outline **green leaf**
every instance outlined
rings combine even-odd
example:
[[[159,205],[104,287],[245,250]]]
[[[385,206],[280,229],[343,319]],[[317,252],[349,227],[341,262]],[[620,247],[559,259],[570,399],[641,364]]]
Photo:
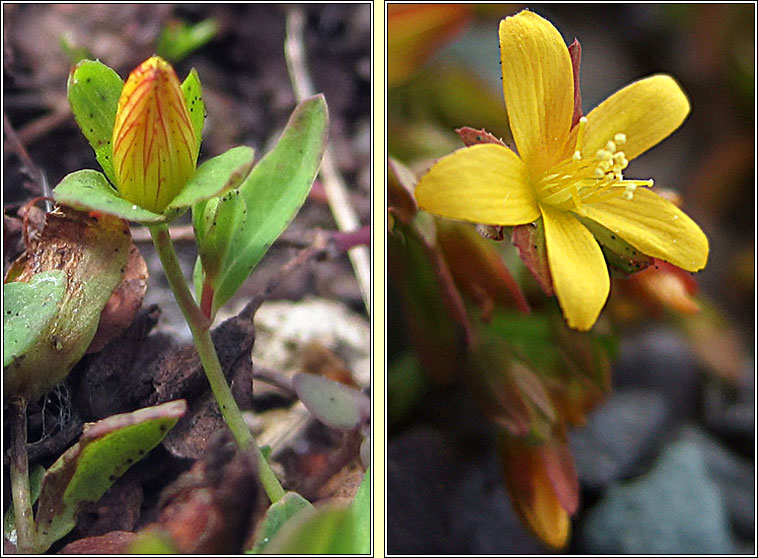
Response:
[[[69,75],[68,84],[68,99],[76,121],[95,152],[96,158],[108,178],[115,184],[115,177],[112,165],[112,136],[118,102],[123,86],[123,82],[117,73],[112,69],[98,61],[84,60],[75,66]]]
[[[282,498],[270,506],[256,531],[255,544],[247,553],[257,554],[262,553],[270,541],[282,526],[291,518],[303,509],[313,507],[309,501],[296,492],[286,492]]]
[[[307,373],[297,373],[293,379],[292,385],[298,397],[312,414],[321,422],[335,429],[347,431],[357,428],[370,417],[370,400],[362,393],[345,385],[320,376]]]
[[[84,502],[96,502],[115,481],[159,443],[176,423],[186,413],[187,405],[184,399],[124,414],[115,415],[86,426],[79,442],[64,453],[47,471],[43,479],[36,520],[39,541],[38,552],[44,551],[54,542],[67,534],[75,525],[76,513]]]
[[[231,255],[217,281],[212,284],[214,292],[213,313],[235,293],[274,242],[294,218],[306,198],[321,162],[327,139],[327,106],[322,94],[301,102],[295,109],[275,148],[258,163],[239,189],[246,206],[246,217],[242,226],[223,241],[230,244]]]
[[[428,382],[417,357],[413,352],[408,351],[390,364],[387,371],[387,419],[390,427],[396,426],[409,416],[416,407],[428,388]]]
[[[184,81],[181,86],[184,98],[187,105],[197,141],[197,150],[199,151],[202,140],[202,134],[205,118],[205,106],[202,93],[202,86],[197,71],[193,68]]]
[[[366,554],[370,553],[371,524],[371,477],[370,468],[365,471],[364,477],[351,505],[350,510],[353,517],[355,540],[354,539],[355,552],[361,554]]]
[[[215,36],[218,30],[218,23],[212,19],[207,19],[193,25],[182,21],[169,21],[160,33],[155,51],[161,56],[173,62],[177,62],[183,59],[192,52],[203,46]]]
[[[305,508],[282,526],[270,543],[263,550],[263,554],[368,554],[371,546],[366,544],[367,536],[370,542],[370,521],[360,526],[356,522],[358,517],[352,507],[335,504],[328,504],[311,509]]]
[[[29,475],[30,493],[32,505],[36,502],[40,494],[41,484],[46,469],[40,465],[36,465],[32,470]],[[8,508],[3,521],[3,528],[4,538],[15,544],[17,539],[15,523],[15,513],[12,503]]]
[[[3,366],[7,367],[13,360],[22,358],[29,349],[41,341],[58,312],[66,291],[66,274],[61,270],[52,270],[35,275],[29,282],[15,282],[7,283],[4,288],[3,341],[4,347]]]
[[[160,554],[164,555],[171,554],[179,554],[171,535],[163,529],[157,527],[146,529],[135,534],[134,538],[128,547],[127,554],[147,555],[152,554]]]
[[[229,190],[238,187],[249,174],[253,162],[254,150],[246,146],[240,146],[231,149],[222,154],[212,158],[200,165],[181,191],[167,206],[166,211],[181,209],[220,195]]]
[[[91,169],[84,169],[69,174],[56,186],[53,192],[53,196],[56,202],[80,210],[93,210],[112,215],[131,221],[146,224],[154,224],[168,220],[165,215],[157,214],[142,208],[120,197],[116,191],[108,182],[103,174]]]

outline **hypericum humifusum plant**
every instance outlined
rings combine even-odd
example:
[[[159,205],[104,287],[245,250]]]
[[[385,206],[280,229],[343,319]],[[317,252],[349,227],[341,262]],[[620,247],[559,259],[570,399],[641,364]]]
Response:
[[[98,61],[84,60],[71,69],[67,95],[77,122],[93,149],[103,172],[82,169],[66,176],[53,191],[54,199],[85,226],[98,231],[104,221],[129,241],[127,220],[148,226],[169,284],[188,324],[210,386],[224,418],[241,449],[257,453],[259,477],[272,503],[280,500],[285,493],[247,427],[225,379],[209,331],[218,308],[230,299],[303,204],[318,170],[326,143],[327,109],[323,94],[304,100],[295,109],[276,146],[253,167],[253,149],[239,146],[198,165],[205,114],[201,83],[194,69],[181,84],[171,64],[155,55],[138,66],[124,83],[115,71]],[[95,293],[91,298],[92,311],[79,313],[86,301],[78,295],[76,310],[66,301],[88,284],[72,272],[52,269],[39,276],[23,277],[11,289],[19,310],[9,317],[19,323],[13,331],[38,330],[40,335],[18,334],[12,341],[12,353],[4,362],[6,395],[21,402],[14,432],[14,447],[18,450],[11,466],[19,551],[42,551],[73,526],[75,503],[59,485],[52,485],[60,501],[38,513],[54,514],[55,531],[39,531],[34,523],[25,446],[25,402],[39,396],[63,379],[84,351],[97,325],[97,316],[117,283],[123,261],[107,257],[98,233],[87,233],[91,243],[82,247],[88,260],[108,262],[114,279]],[[167,224],[191,207],[199,256],[194,272],[197,303],[179,267]],[[33,382],[24,379],[29,373],[24,363],[35,363],[34,355],[65,350],[71,354],[53,375]],[[144,446],[156,444],[184,411],[185,407],[138,415],[138,421],[161,425],[160,432],[146,436]],[[69,329],[82,331],[76,346],[55,334],[51,345],[49,330],[68,320]],[[43,309],[38,313],[21,310],[30,303]],[[117,428],[133,425],[131,418],[115,423]],[[125,468],[106,476],[112,482]],[[86,327],[75,323],[86,313]],[[99,277],[92,277],[92,285],[105,284]],[[65,466],[77,468],[72,456]],[[68,479],[74,478],[70,472],[57,474]],[[95,468],[85,474],[99,474]]]

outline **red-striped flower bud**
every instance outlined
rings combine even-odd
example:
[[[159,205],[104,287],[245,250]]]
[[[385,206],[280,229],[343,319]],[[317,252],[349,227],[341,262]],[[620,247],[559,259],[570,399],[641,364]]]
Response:
[[[180,83],[172,66],[160,57],[154,56],[145,61],[131,73],[124,86],[119,99],[113,132],[113,159],[114,171],[120,196],[145,209],[158,213],[162,212],[181,190],[195,171],[199,147]]]

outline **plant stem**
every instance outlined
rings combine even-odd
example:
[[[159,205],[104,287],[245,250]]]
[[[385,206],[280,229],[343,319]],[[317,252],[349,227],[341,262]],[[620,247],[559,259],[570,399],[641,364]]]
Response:
[[[182,273],[167,226],[163,224],[150,226],[151,236],[170,286],[192,334],[195,345],[213,393],[219,406],[224,419],[242,450],[253,450],[257,455],[259,469],[258,474],[266,492],[272,502],[276,502],[284,495],[284,491],[256,443],[243,418],[224,376],[210,333],[211,322],[202,312],[195,302]]]
[[[34,521],[29,480],[28,459],[26,446],[27,440],[27,421],[26,417],[27,401],[22,397],[12,397],[10,403],[11,438],[10,473],[17,539],[16,545],[18,553],[34,553],[36,540],[36,529]]]

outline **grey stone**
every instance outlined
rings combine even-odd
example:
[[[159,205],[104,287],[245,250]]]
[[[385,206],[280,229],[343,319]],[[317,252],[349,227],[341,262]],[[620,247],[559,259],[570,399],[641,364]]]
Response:
[[[633,476],[647,460],[653,456],[671,423],[672,416],[663,396],[652,390],[640,389],[629,389],[614,392],[605,403],[590,414],[586,425],[570,433],[570,444],[581,486],[592,491],[600,490],[612,482]]]
[[[580,543],[586,552],[602,554],[694,554],[732,553],[737,547],[730,533],[726,505],[716,485],[709,477],[704,452],[698,443],[685,438],[676,441],[665,450],[653,469],[649,473],[635,481],[611,486],[604,497],[589,511],[581,528]]]

